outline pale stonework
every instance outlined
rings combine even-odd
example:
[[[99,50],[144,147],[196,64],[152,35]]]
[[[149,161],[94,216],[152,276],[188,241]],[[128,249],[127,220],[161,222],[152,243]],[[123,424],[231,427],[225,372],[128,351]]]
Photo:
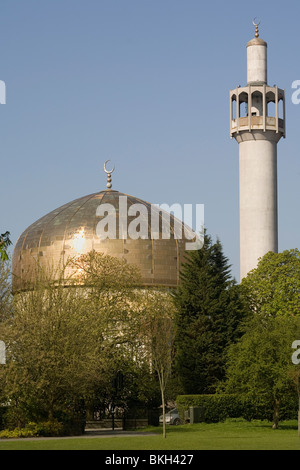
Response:
[[[248,272],[257,266],[258,259],[262,257],[269,251],[278,252],[278,217],[277,194],[277,144],[281,137],[285,137],[285,91],[275,86],[271,87],[267,83],[267,43],[260,38],[256,37],[247,43],[247,85],[230,91],[230,137],[235,138],[239,145],[239,196],[240,218],[240,279],[244,278]],[[270,103],[273,103],[273,111],[270,110]]]

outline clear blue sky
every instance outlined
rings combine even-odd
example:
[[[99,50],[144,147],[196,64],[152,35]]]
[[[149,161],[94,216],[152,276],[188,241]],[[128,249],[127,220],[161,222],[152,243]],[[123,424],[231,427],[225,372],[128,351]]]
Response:
[[[1,216],[0,231],[10,231],[13,244],[28,225],[55,208],[76,198],[105,189],[104,160],[111,159],[117,167],[113,177],[113,188],[154,203],[205,204],[205,226],[213,238],[219,237],[231,264],[233,276],[239,279],[238,144],[229,138],[229,90],[246,83],[246,44],[254,36],[253,17],[261,18],[260,35],[268,44],[268,82],[286,90],[287,136],[278,146],[279,218],[279,250],[299,247],[300,221],[299,213],[300,177],[299,133],[300,127],[300,105],[292,105],[292,81],[300,80],[299,59],[300,1],[275,2],[267,1],[238,2],[234,1],[156,0],[0,0],[0,80],[6,81],[7,103],[0,106],[1,188]]]

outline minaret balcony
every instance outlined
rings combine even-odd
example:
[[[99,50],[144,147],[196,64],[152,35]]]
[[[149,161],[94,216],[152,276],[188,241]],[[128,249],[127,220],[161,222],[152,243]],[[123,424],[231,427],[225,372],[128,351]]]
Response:
[[[276,86],[272,87],[265,84],[250,84],[245,87],[238,87],[234,90],[230,91],[230,138],[244,131],[252,132],[257,130],[265,132],[269,131],[273,131],[281,136],[285,137],[285,92]]]
[[[257,130],[268,131],[268,130],[277,132],[281,133],[285,138],[285,124],[283,119],[270,116],[251,116],[250,119],[247,115],[246,117],[240,117],[236,119],[231,120],[231,126],[230,133],[232,138],[234,133],[238,133],[242,131],[250,131]]]

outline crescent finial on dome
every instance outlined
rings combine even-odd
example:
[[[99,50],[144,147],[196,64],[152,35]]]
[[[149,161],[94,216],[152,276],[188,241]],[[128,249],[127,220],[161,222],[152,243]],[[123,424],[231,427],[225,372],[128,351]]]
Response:
[[[113,166],[112,170],[108,170],[106,167],[107,163],[111,161],[110,160],[106,160],[104,164],[104,171],[107,175],[107,185],[106,185],[108,189],[111,189],[112,185],[111,180],[111,175],[115,169],[115,166]]]

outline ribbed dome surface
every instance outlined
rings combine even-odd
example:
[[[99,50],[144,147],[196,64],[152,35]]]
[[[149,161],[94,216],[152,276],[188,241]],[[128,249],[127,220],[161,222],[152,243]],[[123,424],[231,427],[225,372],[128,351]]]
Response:
[[[126,197],[128,210],[133,204],[141,204],[147,207],[149,216],[152,207],[150,203],[117,191],[107,190],[82,197],[66,204],[45,215],[27,228],[18,239],[13,254],[13,291],[24,289],[31,278],[37,259],[41,266],[54,268],[67,261],[67,259],[93,250],[112,256],[124,258],[128,263],[137,265],[141,272],[144,285],[176,287],[179,282],[179,270],[184,256],[186,239],[176,239],[172,229],[170,238],[165,240],[162,236],[162,216],[160,211],[159,239],[151,239],[150,216],[148,220],[149,228],[147,239],[136,239],[128,238],[120,239],[118,227],[119,217],[120,197]],[[116,239],[100,239],[96,228],[100,221],[99,206],[103,204],[111,204],[116,210]],[[127,217],[127,226],[135,219],[137,215]],[[176,219],[171,214],[171,228]]]

